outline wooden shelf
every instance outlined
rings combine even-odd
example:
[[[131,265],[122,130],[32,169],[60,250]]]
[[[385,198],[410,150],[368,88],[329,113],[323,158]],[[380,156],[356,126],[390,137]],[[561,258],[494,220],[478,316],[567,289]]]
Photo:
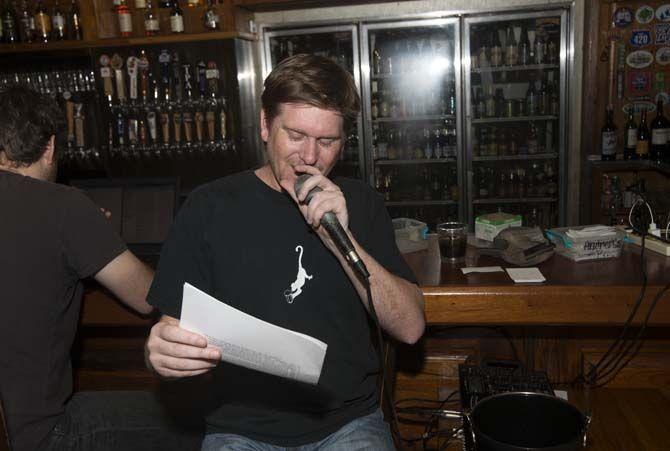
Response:
[[[165,35],[152,37],[119,38],[73,41],[62,41],[43,43],[0,44],[0,54],[49,52],[56,51],[83,50],[91,48],[110,47],[136,46],[158,44],[178,43],[229,39],[234,39],[238,38],[253,41],[258,39],[256,34],[240,32],[208,32],[205,33]]]
[[[590,160],[591,164],[596,168],[602,171],[642,171],[655,170],[667,175],[670,175],[670,163],[663,163],[659,164],[649,160],[622,160],[612,161]]]
[[[335,2],[327,0],[234,0],[233,5],[257,12],[262,12],[279,11],[293,9],[313,8],[324,7],[345,6],[358,5],[374,3],[390,2],[390,0],[339,0]]]

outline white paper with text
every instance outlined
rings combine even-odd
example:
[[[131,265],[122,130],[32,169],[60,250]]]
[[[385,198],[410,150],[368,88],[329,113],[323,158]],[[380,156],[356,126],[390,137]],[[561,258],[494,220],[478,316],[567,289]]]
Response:
[[[320,376],[327,348],[326,344],[312,337],[271,324],[240,311],[220,301],[185,282],[183,293],[180,327],[205,336],[210,346],[216,347],[221,350],[223,361],[271,374],[312,384],[317,384]]]

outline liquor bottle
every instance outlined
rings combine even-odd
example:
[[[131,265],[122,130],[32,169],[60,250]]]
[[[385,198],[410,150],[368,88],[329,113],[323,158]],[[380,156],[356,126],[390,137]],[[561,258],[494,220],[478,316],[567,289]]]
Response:
[[[20,38],[21,42],[32,43],[35,37],[35,21],[33,16],[30,12],[28,6],[28,0],[22,0],[21,7],[21,11],[19,15],[19,25]],[[0,23],[0,30],[3,28]],[[3,33],[0,31],[0,37]]]
[[[633,109],[629,110],[628,120],[625,129],[625,136],[624,153],[623,155],[625,160],[633,160],[637,158],[636,154],[637,134],[637,125],[635,122]]]
[[[534,62],[539,65],[543,64],[545,61],[546,47],[546,43],[543,36],[538,36],[535,43],[535,47],[534,51],[535,57]]]
[[[506,41],[505,60],[507,66],[514,66],[518,64],[518,50],[517,43],[511,26],[508,29]]]
[[[548,39],[548,41],[546,45],[546,53],[547,63],[550,64],[557,64],[558,60],[558,51],[557,46],[554,40],[552,39]]]
[[[548,83],[546,83],[544,77],[541,81],[540,88],[538,96],[538,114],[543,116],[545,115],[549,115],[551,111],[550,98],[550,94],[548,86]]]
[[[145,36],[153,36],[158,34],[160,30],[159,20],[155,10],[153,4],[152,0],[148,0],[146,6],[144,16],[144,20]]]
[[[200,0],[187,0],[187,6],[190,7],[195,7],[200,6],[201,2]]]
[[[19,40],[19,36],[14,11],[11,5],[9,0],[5,0],[1,18],[2,22],[2,30],[3,28],[2,36],[5,43],[17,43]]]
[[[184,28],[183,13],[179,5],[179,0],[174,0],[171,12],[170,13],[170,19],[171,31],[174,33],[184,33]]]
[[[491,55],[491,67],[497,67],[501,66],[502,62],[502,49],[498,33],[494,31],[492,34]]]
[[[51,17],[52,25],[52,36],[54,41],[64,40],[66,36],[65,31],[65,18],[60,8],[59,1],[55,0],[53,8]]]
[[[527,141],[528,153],[529,155],[538,154],[538,143],[537,130],[535,124],[531,123],[530,130]]]
[[[638,159],[649,159],[649,143],[650,139],[649,132],[646,122],[646,110],[641,111],[641,117],[640,122],[637,133],[636,154]]]
[[[219,25],[220,19],[214,0],[207,0],[207,8],[205,12],[203,18],[205,29],[214,31],[219,29]]]
[[[42,0],[38,0],[34,16],[36,24],[37,32],[37,40],[45,43],[48,42],[51,37],[51,20],[49,15],[46,9],[43,4]]]
[[[528,31],[524,30],[521,35],[522,37],[519,43],[518,49],[519,57],[519,64],[524,65],[531,64],[530,57],[530,44],[528,38],[527,32]]]
[[[649,154],[650,159],[658,163],[662,162],[667,147],[668,135],[670,131],[670,125],[664,116],[663,111],[663,101],[659,98],[657,102],[657,114],[651,124],[651,142]]]
[[[72,0],[70,8],[68,12],[67,20],[67,24],[66,28],[68,33],[68,39],[75,40],[83,40],[83,33],[81,23],[81,16],[78,5],[77,0]]]
[[[526,108],[525,112],[527,116],[534,116],[538,114],[538,105],[539,97],[535,87],[535,79],[531,76],[526,94],[525,102]]]
[[[609,106],[606,110],[606,119],[601,131],[601,159],[604,161],[612,161],[616,159],[617,143],[617,128],[613,120],[613,110]]]
[[[135,9],[145,9],[146,7],[147,0],[136,0],[134,1],[135,7]]]
[[[118,18],[120,34],[123,37],[130,37],[132,34],[132,17],[130,9],[127,4],[127,0],[120,0],[119,4],[116,11]]]

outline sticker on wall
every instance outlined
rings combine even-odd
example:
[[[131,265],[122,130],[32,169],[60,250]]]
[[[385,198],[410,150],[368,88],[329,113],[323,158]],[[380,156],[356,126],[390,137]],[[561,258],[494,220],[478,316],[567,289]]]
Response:
[[[656,13],[655,14],[657,19],[661,21],[667,22],[670,21],[670,4],[664,4],[656,9]]]
[[[623,39],[623,33],[621,30],[615,29],[611,29],[607,32],[608,40],[611,41],[619,41]]]
[[[643,112],[641,111],[653,112],[657,109],[655,103],[647,101],[640,102],[634,102],[625,104],[622,108],[622,110],[627,116],[631,110],[636,114]]]
[[[654,16],[654,9],[647,5],[639,7],[636,11],[635,16],[637,23],[645,24],[649,23],[653,20]]]
[[[628,26],[632,23],[633,19],[633,13],[631,9],[627,7],[621,7],[616,9],[613,15],[612,21],[615,26],[620,28],[624,28]]]
[[[627,97],[627,100],[633,102],[650,101],[652,100],[650,95],[645,95],[647,96],[635,96]]]
[[[633,30],[630,41],[631,45],[635,47],[643,47],[652,44],[651,30]]]
[[[654,91],[662,91],[664,88],[665,78],[665,74],[662,72],[655,72],[654,81]]]
[[[656,44],[666,44],[670,43],[670,24],[666,23],[662,23],[654,25],[655,41]]]
[[[661,47],[656,50],[656,54],[655,56],[656,62],[660,65],[664,66],[670,64],[670,47]]]
[[[662,100],[664,104],[667,104],[668,103],[670,99],[670,95],[668,93],[664,92],[659,92],[655,97],[655,102],[657,102],[660,100]]]
[[[654,57],[652,53],[648,51],[644,50],[638,50],[633,52],[632,52],[626,57],[626,61],[627,65],[633,68],[639,69],[648,67],[654,61]]]
[[[647,71],[632,71],[627,74],[628,76],[628,96],[643,96],[648,95],[651,89],[652,79],[651,72]]]

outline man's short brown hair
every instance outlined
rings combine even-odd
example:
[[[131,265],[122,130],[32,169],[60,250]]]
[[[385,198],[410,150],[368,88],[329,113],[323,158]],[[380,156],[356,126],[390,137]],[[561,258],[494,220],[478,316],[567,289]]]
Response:
[[[349,72],[331,59],[325,57],[309,54],[298,54],[284,60],[274,68],[265,80],[263,93],[261,98],[262,106],[268,126],[280,112],[281,105],[289,103],[312,105],[318,108],[335,111],[343,116],[345,130],[353,126],[360,111],[361,105],[360,98],[353,78]]]

